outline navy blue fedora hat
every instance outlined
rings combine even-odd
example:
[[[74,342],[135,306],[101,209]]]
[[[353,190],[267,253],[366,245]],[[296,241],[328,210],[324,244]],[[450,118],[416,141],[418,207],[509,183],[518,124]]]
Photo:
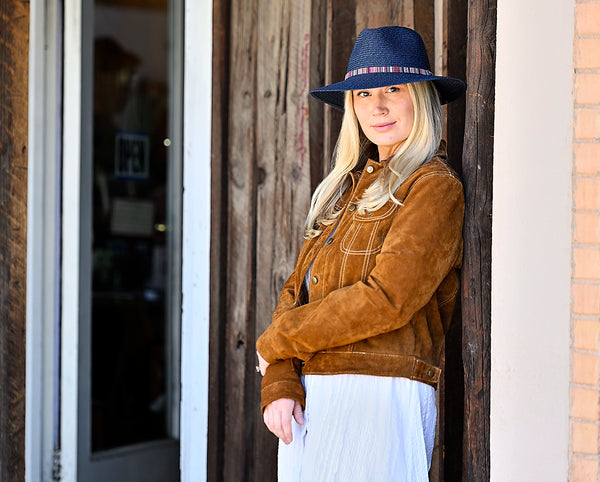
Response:
[[[432,73],[424,43],[419,34],[413,30],[405,27],[389,26],[372,29],[364,29],[357,38],[349,60],[345,80],[310,91],[311,95],[320,100],[337,108],[344,109],[344,92],[350,90],[366,89],[424,81],[432,81],[438,90],[442,104],[450,102],[460,97],[466,90],[466,82],[456,78],[436,76]]]

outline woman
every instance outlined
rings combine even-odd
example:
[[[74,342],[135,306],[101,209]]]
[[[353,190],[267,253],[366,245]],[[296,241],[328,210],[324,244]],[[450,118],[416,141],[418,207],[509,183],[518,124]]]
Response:
[[[364,30],[356,39],[345,80],[310,92],[316,98],[345,110],[332,170],[314,192],[304,231],[306,238],[294,271],[285,284],[271,324],[257,342],[259,368],[262,374],[262,407],[266,425],[279,439],[279,481],[419,481],[428,479],[435,429],[435,392],[440,374],[439,365],[443,344],[459,289],[459,270],[462,258],[462,227],[464,204],[462,185],[453,170],[446,164],[445,143],[441,139],[443,120],[442,104],[460,97],[467,87],[462,80],[432,75],[422,39],[412,30],[398,26]]]

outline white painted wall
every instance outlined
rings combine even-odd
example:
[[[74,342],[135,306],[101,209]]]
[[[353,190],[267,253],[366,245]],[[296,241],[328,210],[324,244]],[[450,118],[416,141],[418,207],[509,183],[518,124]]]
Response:
[[[574,0],[503,0],[498,2],[498,17],[493,202],[491,420],[491,481],[565,481],[568,477],[569,434],[568,430],[569,400],[571,234],[572,101]]]

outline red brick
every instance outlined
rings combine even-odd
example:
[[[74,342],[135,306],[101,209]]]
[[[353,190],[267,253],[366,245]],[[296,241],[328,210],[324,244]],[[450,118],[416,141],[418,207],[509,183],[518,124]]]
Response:
[[[594,455],[598,454],[598,427],[595,423],[573,422],[572,427],[572,449],[574,453]]]
[[[600,349],[600,321],[590,320],[581,320],[575,319],[573,322],[573,345],[575,349],[598,352]]]
[[[581,419],[592,421],[598,421],[600,413],[600,392],[596,389],[590,389],[578,387],[571,387],[571,417]]]
[[[574,352],[572,355],[573,361],[573,383],[584,385],[588,385],[593,387],[597,387],[600,380],[600,361],[598,356],[593,354],[581,353]]]
[[[574,55],[575,69],[600,69],[600,38],[580,38],[575,40],[574,45],[575,50]]]
[[[574,263],[573,278],[581,280],[600,280],[600,248],[574,248],[573,253],[573,265]]]
[[[575,76],[575,103],[580,104],[595,105],[600,104],[600,74],[590,73],[577,73]]]
[[[594,482],[598,480],[599,466],[599,462],[597,458],[592,459],[588,459],[580,457],[573,457],[572,462],[572,482]]]
[[[575,29],[577,35],[591,35],[600,34],[600,3],[588,3],[586,4],[580,4],[576,5],[576,18]]]
[[[600,142],[583,142],[573,144],[574,154],[574,158],[576,173],[578,175],[600,175]]]
[[[575,209],[580,210],[600,210],[600,179],[580,178],[575,180],[574,193],[574,199]]]
[[[576,108],[575,111],[575,139],[580,140],[590,140],[600,138],[600,109]]]
[[[576,243],[589,244],[587,243],[600,244],[600,217],[597,213],[575,212],[574,217],[575,226],[574,233],[574,239]]]

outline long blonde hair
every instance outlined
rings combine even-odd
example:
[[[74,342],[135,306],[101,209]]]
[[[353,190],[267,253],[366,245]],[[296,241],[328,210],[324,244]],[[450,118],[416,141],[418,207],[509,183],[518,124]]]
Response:
[[[373,211],[380,208],[391,199],[394,203],[401,204],[394,196],[395,191],[415,170],[434,156],[440,144],[443,128],[443,112],[437,90],[431,81],[406,84],[414,106],[414,118],[413,127],[407,139],[398,150],[388,161],[380,176],[367,188],[358,203],[359,212]],[[359,125],[354,109],[352,91],[347,91],[345,97],[345,109],[339,136],[333,154],[333,168],[316,189],[312,197],[310,209],[304,227],[304,237],[308,239],[318,236],[326,226],[333,223],[340,211],[335,206],[352,182],[349,174],[353,169],[362,167],[376,147],[367,139]]]

